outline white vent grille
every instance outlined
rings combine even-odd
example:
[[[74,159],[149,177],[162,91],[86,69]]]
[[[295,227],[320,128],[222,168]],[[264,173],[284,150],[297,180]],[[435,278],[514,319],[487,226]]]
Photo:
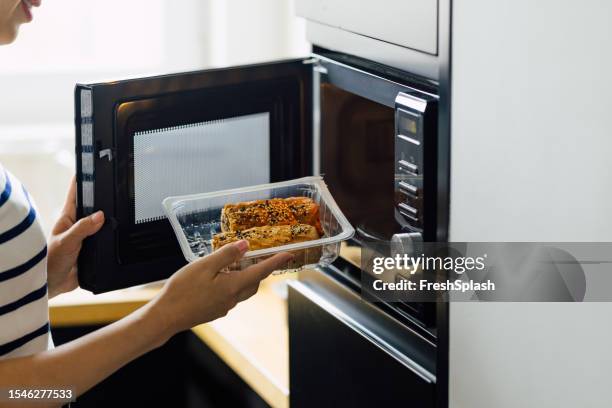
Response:
[[[161,203],[164,198],[171,196],[207,192],[270,182],[270,155],[269,112],[237,117],[198,123],[181,126],[137,132],[134,136],[134,164],[135,224],[143,223],[165,218]]]

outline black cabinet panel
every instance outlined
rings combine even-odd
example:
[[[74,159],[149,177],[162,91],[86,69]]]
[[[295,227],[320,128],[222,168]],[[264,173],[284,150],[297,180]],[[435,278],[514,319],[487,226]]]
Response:
[[[424,379],[370,339],[363,336],[356,330],[294,287],[289,287],[290,362],[290,399],[292,408],[311,407],[433,407],[435,403],[435,383]]]
[[[249,408],[270,408],[268,404],[254,391],[217,355],[189,330],[177,334],[161,347],[146,354],[129,363],[77,398],[70,408],[139,408],[143,407],[218,408],[232,407]],[[53,339],[57,347],[101,328],[95,325],[84,327],[61,327],[52,329]]]

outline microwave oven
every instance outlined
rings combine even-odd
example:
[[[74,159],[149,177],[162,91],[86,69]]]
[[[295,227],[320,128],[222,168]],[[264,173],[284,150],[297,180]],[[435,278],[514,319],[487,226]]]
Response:
[[[77,198],[78,218],[102,209],[106,216],[105,224],[97,234],[85,240],[78,261],[78,274],[81,287],[98,293],[167,278],[185,263],[172,229],[163,212],[161,202],[167,196],[204,192],[291,179],[321,173],[340,207],[357,231],[357,235],[344,249],[358,248],[365,239],[389,240],[393,234],[407,232],[422,234],[424,240],[436,240],[445,220],[440,216],[438,195],[437,83],[363,59],[315,47],[309,58],[102,83],[77,85],[75,91]],[[341,252],[340,269],[354,275],[359,273],[358,262]]]

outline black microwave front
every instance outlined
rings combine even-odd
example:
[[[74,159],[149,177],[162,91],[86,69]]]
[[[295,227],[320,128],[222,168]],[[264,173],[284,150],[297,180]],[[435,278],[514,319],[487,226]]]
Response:
[[[98,293],[167,278],[185,262],[171,227],[165,217],[161,203],[164,197],[219,190],[285,180],[327,171],[332,194],[350,192],[347,183],[357,182],[347,172],[366,168],[379,151],[389,169],[384,175],[371,177],[378,184],[389,179],[380,190],[383,199],[371,201],[391,203],[390,211],[401,218],[400,228],[427,232],[431,217],[427,215],[427,200],[435,202],[434,192],[428,198],[426,176],[429,171],[423,159],[435,146],[435,138],[427,145],[424,129],[434,127],[435,99],[410,87],[323,56],[304,60],[293,60],[76,86],[75,95],[77,193],[77,214],[80,219],[98,210],[104,210],[106,222],[97,234],[85,240],[78,261],[78,274],[81,287]],[[391,150],[380,140],[370,138],[325,136],[328,143],[321,139],[323,129],[329,130],[351,107],[352,101],[336,112],[333,98],[348,101],[343,93],[359,95],[391,109]],[[370,109],[360,105],[362,109],[352,126],[366,127],[364,134],[378,134],[367,127],[384,126],[375,113],[362,114]],[[369,209],[354,205],[354,197],[344,194],[351,213],[367,213]],[[366,152],[365,162],[358,166],[359,157],[349,157]],[[353,164],[339,169],[336,163],[349,162]],[[345,148],[331,141],[340,139]]]

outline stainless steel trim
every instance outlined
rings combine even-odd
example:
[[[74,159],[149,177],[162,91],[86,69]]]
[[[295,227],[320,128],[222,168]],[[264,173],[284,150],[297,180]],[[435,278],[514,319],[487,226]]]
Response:
[[[350,328],[377,347],[384,351],[426,382],[431,384],[436,382],[436,376],[388,342],[383,338],[360,322],[347,311],[343,310],[307,285],[298,281],[292,281],[288,284],[294,289]]]
[[[432,100],[437,100],[437,96],[435,95],[415,88],[374,74],[320,55],[312,54],[314,58],[319,58],[319,64],[314,64],[315,71],[320,71],[319,66],[327,70],[325,80],[332,84],[350,92],[390,107],[395,109],[398,94],[405,95],[412,93],[421,97],[423,101]]]
[[[311,54],[316,58],[322,63],[330,63],[335,65],[364,75],[375,79],[383,81],[403,87],[409,88],[412,91],[418,92],[422,94],[437,100],[438,99],[438,95],[426,92],[422,90],[408,86],[392,80],[374,74],[353,66],[349,65],[343,63],[326,57],[321,55],[315,54]],[[409,95],[401,92],[397,95],[404,95],[408,96]],[[417,98],[413,98],[417,100]]]
[[[312,167],[313,175],[321,175],[321,170],[321,106],[320,95],[321,75],[327,74],[327,70],[324,72],[316,68],[321,67],[316,57],[317,61],[313,67],[313,85],[312,96],[313,100],[312,125]]]
[[[327,74],[328,72],[327,68],[319,64],[315,65],[314,64],[313,69],[314,71],[322,74]]]
[[[422,113],[425,112],[427,105],[427,101],[421,99],[401,92],[396,96],[395,102],[400,105],[416,110]]]

